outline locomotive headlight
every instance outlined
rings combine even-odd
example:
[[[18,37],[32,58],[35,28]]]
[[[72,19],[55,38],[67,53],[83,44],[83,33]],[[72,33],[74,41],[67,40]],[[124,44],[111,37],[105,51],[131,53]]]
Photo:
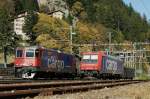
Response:
[[[24,64],[21,65],[26,66],[25,62]]]

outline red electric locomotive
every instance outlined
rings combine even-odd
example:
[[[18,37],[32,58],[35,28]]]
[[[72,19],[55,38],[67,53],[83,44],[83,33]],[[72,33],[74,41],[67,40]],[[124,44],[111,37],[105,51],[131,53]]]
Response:
[[[118,77],[118,78],[124,75],[124,70],[123,61],[117,58],[107,55],[103,52],[99,52],[101,51],[97,52],[86,52],[82,53],[82,60],[80,64],[80,74],[82,77],[85,76],[92,76],[100,78],[105,78],[112,77],[110,78]]]
[[[52,49],[47,49],[43,47],[36,46],[32,46],[30,47],[24,47],[20,48],[20,47],[16,49],[15,67],[16,75],[17,76],[24,78],[32,78],[37,77],[45,74],[49,74],[45,76],[51,77],[61,75],[61,76],[66,75],[68,76],[68,74],[71,75],[75,75],[76,73],[76,60],[74,56],[70,54],[63,53]]]

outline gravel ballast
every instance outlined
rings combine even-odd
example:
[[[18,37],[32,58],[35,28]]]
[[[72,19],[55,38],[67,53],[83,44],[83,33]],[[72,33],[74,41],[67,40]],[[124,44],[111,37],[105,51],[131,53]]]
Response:
[[[121,86],[110,88],[106,88],[98,90],[94,90],[86,92],[83,92],[71,94],[58,95],[50,96],[37,96],[33,98],[36,99],[150,99],[150,82],[146,82],[146,83],[133,84],[129,85]]]

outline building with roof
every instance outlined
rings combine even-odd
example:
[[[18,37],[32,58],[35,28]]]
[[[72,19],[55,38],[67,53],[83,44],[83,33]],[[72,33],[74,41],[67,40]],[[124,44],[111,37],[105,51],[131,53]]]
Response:
[[[27,14],[28,13],[24,13],[19,15],[18,14],[17,18],[14,19],[14,32],[22,38],[22,40],[26,40],[29,38],[25,35],[27,34],[23,32],[23,27],[25,23],[25,17]]]

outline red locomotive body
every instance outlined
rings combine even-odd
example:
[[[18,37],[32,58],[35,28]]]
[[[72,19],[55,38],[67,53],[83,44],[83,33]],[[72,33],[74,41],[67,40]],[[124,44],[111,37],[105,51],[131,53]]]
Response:
[[[94,74],[95,75],[99,73],[102,67],[102,57],[104,54],[105,53],[98,51],[100,52],[83,52],[82,55],[82,60],[80,64],[80,72],[81,74],[92,75]]]
[[[86,71],[91,70],[99,71],[101,67],[99,64],[101,64],[102,61],[102,57],[103,53],[101,52],[97,52],[91,53],[93,52],[88,52],[86,53],[87,52],[83,53],[82,52],[83,56],[82,61],[80,66],[80,70],[88,70]]]
[[[102,77],[110,76],[111,77],[115,76],[118,77],[122,76],[124,74],[124,70],[123,61],[115,57],[114,57],[107,55],[106,55],[102,52],[85,52],[83,53],[82,54],[82,60],[80,64],[80,72],[81,76],[87,76]]]
[[[43,75],[48,74],[45,76],[49,77],[56,76],[56,73],[58,76],[58,74],[62,76],[64,74],[68,74],[72,75],[76,74],[76,61],[74,56],[70,54],[63,53],[55,50],[49,49],[47,49],[42,47],[34,46],[36,47],[31,47],[17,48],[16,51],[15,65],[15,69],[17,76],[24,78],[32,78]]]

